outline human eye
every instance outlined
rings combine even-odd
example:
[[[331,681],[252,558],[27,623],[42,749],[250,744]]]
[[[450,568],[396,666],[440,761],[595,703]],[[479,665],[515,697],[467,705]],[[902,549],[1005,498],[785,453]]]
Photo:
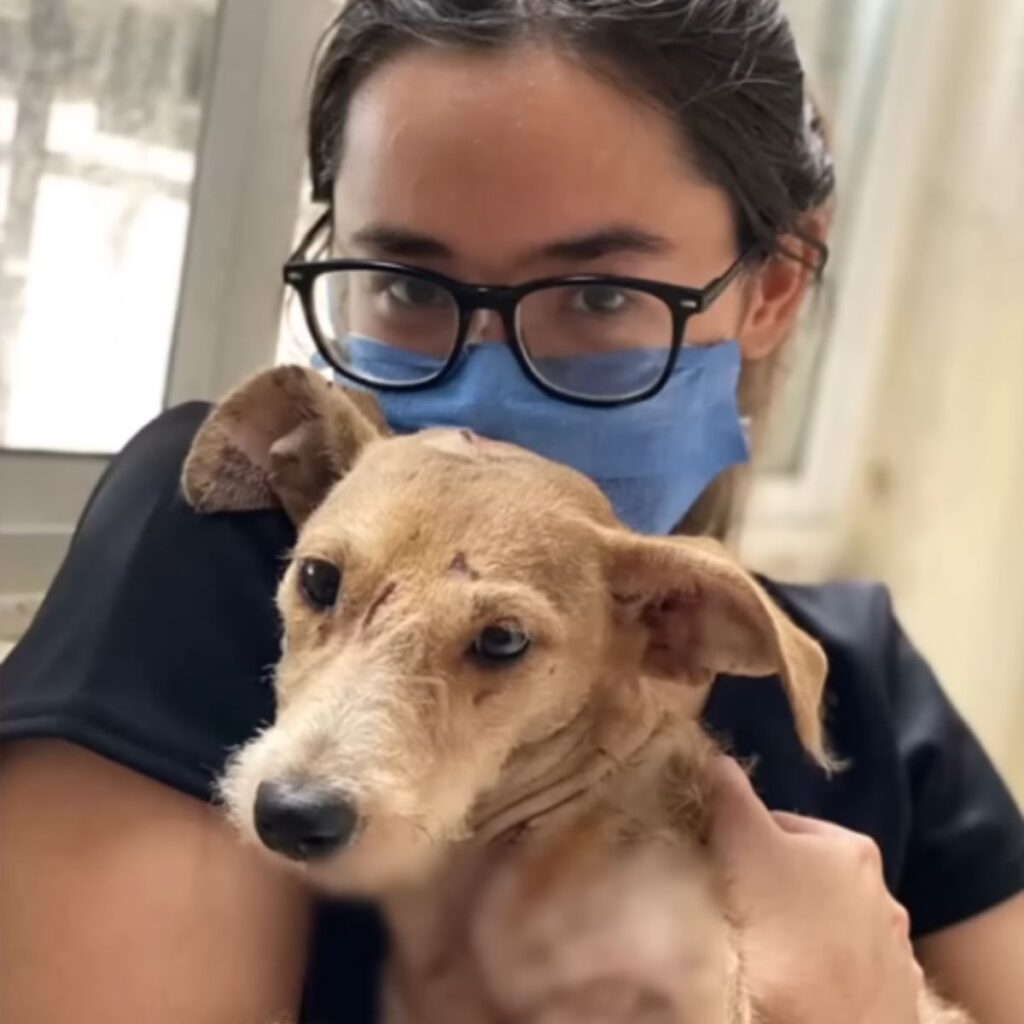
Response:
[[[452,298],[446,289],[426,279],[400,274],[381,274],[376,283],[376,291],[395,309],[405,311],[425,311],[451,308]]]
[[[570,305],[573,312],[591,315],[609,316],[627,311],[632,303],[632,296],[628,290],[607,284],[592,284],[576,287],[571,296]]]

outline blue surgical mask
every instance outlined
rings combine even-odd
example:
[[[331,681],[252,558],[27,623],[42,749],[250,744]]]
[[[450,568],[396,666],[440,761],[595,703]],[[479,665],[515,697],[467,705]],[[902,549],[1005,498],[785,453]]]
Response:
[[[652,398],[632,405],[598,408],[575,405],[551,397],[526,378],[509,347],[498,342],[470,345],[452,374],[434,387],[416,391],[374,391],[392,430],[407,434],[430,427],[469,428],[487,438],[513,443],[573,468],[592,479],[607,496],[622,522],[646,534],[669,534],[713,479],[728,467],[749,460],[749,450],[736,401],[742,360],[738,343],[730,341],[714,345],[685,348],[666,386]],[[649,380],[650,359],[665,356],[640,350],[566,358],[557,379],[585,391],[588,380]],[[368,376],[388,379],[415,378],[434,365],[423,356],[368,339],[350,339],[348,350],[354,369]]]

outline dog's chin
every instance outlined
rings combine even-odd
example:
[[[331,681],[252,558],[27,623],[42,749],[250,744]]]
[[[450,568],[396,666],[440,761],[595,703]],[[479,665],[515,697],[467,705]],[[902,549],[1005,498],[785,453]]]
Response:
[[[423,883],[437,870],[443,860],[446,844],[429,836],[417,827],[395,819],[370,821],[346,849],[325,858],[299,865],[304,878],[317,889],[330,895],[369,898],[379,897],[398,890]]]

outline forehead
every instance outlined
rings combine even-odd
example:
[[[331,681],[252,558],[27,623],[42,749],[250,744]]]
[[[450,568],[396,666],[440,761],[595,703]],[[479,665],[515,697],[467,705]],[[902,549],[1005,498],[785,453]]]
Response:
[[[386,440],[371,446],[310,520],[303,541],[338,543],[390,560],[405,552],[410,558],[451,559],[467,553],[495,569],[505,567],[519,575],[523,566],[548,558],[561,561],[587,552],[591,532],[586,523],[613,525],[615,520],[608,501],[590,481],[578,474],[512,446],[482,440],[464,431],[431,431],[411,437]]]
[[[482,261],[498,247],[504,252],[526,251],[551,237],[585,232],[610,221],[623,221],[661,233],[669,222],[700,251],[732,243],[732,215],[724,192],[701,177],[685,154],[679,131],[666,115],[612,82],[549,48],[526,46],[493,53],[417,48],[380,67],[356,93],[347,119],[345,148],[337,184],[338,237],[353,233],[367,220],[384,220],[447,240],[454,248]]]

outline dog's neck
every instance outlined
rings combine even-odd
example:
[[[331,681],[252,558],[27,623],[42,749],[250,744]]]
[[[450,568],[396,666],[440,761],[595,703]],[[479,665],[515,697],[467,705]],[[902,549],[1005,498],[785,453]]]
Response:
[[[667,712],[654,687],[638,678],[633,686],[607,686],[568,723],[554,735],[519,749],[504,767],[499,783],[478,802],[471,819],[472,845],[485,846],[542,826],[550,816],[573,809],[595,791],[599,783],[635,758],[663,724]]]
[[[476,806],[471,823],[473,833],[466,841],[453,846],[442,867],[429,881],[383,900],[393,937],[391,965],[392,985],[414,1006],[419,1001],[447,1003],[452,998],[474,1007],[465,1020],[488,1020],[485,995],[466,956],[467,926],[480,891],[499,865],[542,837],[584,814],[622,772],[642,767],[646,760],[661,760],[664,743],[675,733],[680,712],[673,698],[656,684],[641,679],[632,685],[608,686],[600,700],[592,703],[554,735],[542,742],[521,748],[507,764],[499,784]]]
[[[657,792],[645,775],[665,762],[667,752],[679,743],[681,719],[687,732],[699,733],[689,702],[649,680],[638,680],[635,685],[608,687],[602,702],[594,703],[546,741],[521,749],[508,763],[499,784],[475,808],[470,839],[453,847],[440,868],[426,883],[383,899],[392,935],[391,990],[407,1004],[407,1019],[416,1020],[418,1005],[470,1007],[465,1018],[446,1017],[456,1024],[494,1019],[467,949],[469,923],[480,892],[499,866],[591,810],[593,804],[617,791],[616,778],[627,782],[626,799],[633,802],[629,777],[643,777],[641,791]]]

